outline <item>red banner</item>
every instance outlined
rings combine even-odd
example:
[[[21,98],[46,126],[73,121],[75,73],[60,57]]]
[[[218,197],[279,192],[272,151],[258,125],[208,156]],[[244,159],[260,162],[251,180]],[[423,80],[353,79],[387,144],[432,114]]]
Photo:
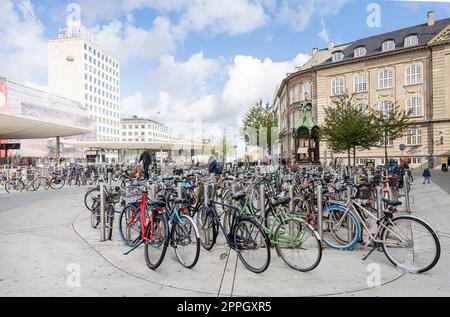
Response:
[[[0,79],[0,112],[7,112],[8,110],[8,99],[7,88],[7,84],[6,80]],[[4,156],[6,151],[4,150],[0,150],[0,156]],[[0,143],[3,144],[8,143],[8,140],[0,140]]]

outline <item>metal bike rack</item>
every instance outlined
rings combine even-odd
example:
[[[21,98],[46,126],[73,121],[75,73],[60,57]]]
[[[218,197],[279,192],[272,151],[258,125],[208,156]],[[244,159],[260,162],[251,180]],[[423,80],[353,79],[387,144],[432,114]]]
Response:
[[[209,199],[208,194],[208,187],[209,187],[208,183],[204,183],[203,188],[204,186],[204,203],[206,207],[208,204],[208,200],[209,202],[208,197]]]
[[[294,199],[293,186],[292,184],[289,184],[289,195],[290,199],[289,204],[289,212],[292,213],[293,213],[294,209],[293,200]]]
[[[264,184],[260,184],[260,214],[263,221],[265,220],[265,188]]]
[[[182,187],[181,183],[178,183],[177,190],[177,195],[178,199],[182,199]]]
[[[157,196],[156,193],[157,189],[157,185],[156,184],[152,184],[151,187],[151,198],[152,200],[156,200]]]
[[[318,185],[316,190],[317,198],[317,206],[318,218],[318,222],[320,242],[322,245],[323,248],[322,240],[323,242],[323,214],[322,195],[322,185]]]
[[[382,190],[383,190],[381,186],[377,186],[376,188],[377,194],[377,215],[379,219],[381,219],[383,211],[382,202],[382,196],[383,198]]]
[[[403,183],[405,194],[405,203],[406,211],[407,213],[411,213],[410,205],[409,188],[409,178],[406,172],[405,175],[403,177]]]
[[[112,173],[110,172],[108,172],[108,177],[107,175],[108,179],[108,183],[111,187],[112,181]]]
[[[105,240],[105,197],[104,188],[105,186],[102,180],[99,181],[100,191],[100,242],[104,242]]]

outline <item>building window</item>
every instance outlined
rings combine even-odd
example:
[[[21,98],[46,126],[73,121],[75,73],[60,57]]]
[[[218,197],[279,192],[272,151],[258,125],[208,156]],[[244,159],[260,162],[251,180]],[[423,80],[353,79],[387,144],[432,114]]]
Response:
[[[380,103],[380,113],[381,111],[384,118],[389,118],[391,114],[394,110],[394,105],[391,101],[385,100]]]
[[[418,45],[418,36],[416,35],[412,35],[405,37],[404,42],[404,47],[408,47]]]
[[[361,112],[365,115],[368,115],[369,111],[369,108],[367,104],[363,103],[360,103],[356,105],[356,109]]]
[[[344,93],[344,78],[342,77],[335,77],[331,82],[331,94],[332,96],[336,96],[343,95]]]
[[[379,73],[379,89],[382,89],[393,88],[393,70],[391,69],[385,69]]]
[[[405,71],[405,78],[406,85],[422,84],[422,65],[420,64],[413,64],[409,66],[408,66]]]
[[[420,157],[413,157],[412,159],[412,163],[415,164],[422,164],[422,158]]]
[[[357,93],[363,92],[367,91],[367,74],[365,73],[361,73],[354,76],[354,92]]]
[[[393,40],[387,40],[382,43],[382,50],[383,52],[388,51],[394,50],[395,48],[395,41]]]
[[[355,58],[365,56],[366,54],[366,48],[363,46],[359,47],[358,47],[354,49],[354,56]]]
[[[304,100],[311,100],[311,84],[309,82],[306,82],[303,84],[303,88]]]
[[[420,145],[422,140],[421,139],[421,129],[419,128],[411,128],[407,130],[406,144],[409,145]]]
[[[332,54],[332,62],[336,62],[340,61],[344,59],[344,53],[341,51],[337,51]]]
[[[422,106],[422,99],[419,97],[412,97],[407,99],[406,111],[410,116],[415,117],[421,116],[423,115],[422,112],[423,107]]]
[[[387,134],[383,133],[382,139],[380,140],[380,144],[381,146],[385,146],[385,142],[386,140],[386,145],[388,146],[392,146],[394,145],[393,142],[392,138],[388,135],[387,136],[385,139],[385,135]]]

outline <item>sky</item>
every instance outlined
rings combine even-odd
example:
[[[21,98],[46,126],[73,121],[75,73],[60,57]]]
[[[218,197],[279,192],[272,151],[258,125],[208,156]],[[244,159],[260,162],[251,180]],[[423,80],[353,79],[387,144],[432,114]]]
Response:
[[[426,22],[427,11],[434,10],[436,19],[450,17],[450,1],[421,2],[417,1],[314,0],[79,0],[82,27],[109,53],[118,58],[121,64],[121,111],[124,116],[136,114],[166,123],[176,136],[187,132],[193,121],[201,121],[213,129],[228,127],[236,130],[243,114],[259,99],[271,103],[277,86],[286,75],[309,59],[313,47],[325,48],[330,40],[338,44],[381,33]],[[75,1],[47,0],[0,0],[0,76],[38,88],[47,89],[47,41],[55,37],[66,24],[68,5]],[[374,7],[380,9],[380,25],[367,24],[367,20]]]

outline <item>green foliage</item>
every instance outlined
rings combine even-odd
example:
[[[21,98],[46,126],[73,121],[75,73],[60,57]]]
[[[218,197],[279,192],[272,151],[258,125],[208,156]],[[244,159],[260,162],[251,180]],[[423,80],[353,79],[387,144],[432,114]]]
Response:
[[[374,110],[370,113],[374,118],[375,128],[378,134],[379,141],[381,139],[385,150],[385,162],[389,161],[388,160],[388,153],[387,149],[389,140],[395,140],[403,136],[406,131],[410,125],[410,119],[409,117],[410,113],[407,113],[399,107],[397,103],[394,103],[389,111],[384,112],[380,110]]]
[[[277,121],[272,112],[272,109],[269,103],[263,104],[261,99],[252,106],[244,117],[242,121],[241,134],[246,145],[255,145],[261,148],[271,148],[273,139],[273,133],[274,129],[277,125]]]
[[[365,114],[361,111],[357,109],[353,103],[353,97],[346,94],[333,100],[333,106],[325,108],[325,119],[320,131],[322,140],[326,141],[330,148],[335,152],[347,152],[350,166],[350,152],[353,151],[354,158],[357,149],[370,149],[371,147],[378,146],[380,139],[378,130],[376,128],[376,117],[371,113]]]

